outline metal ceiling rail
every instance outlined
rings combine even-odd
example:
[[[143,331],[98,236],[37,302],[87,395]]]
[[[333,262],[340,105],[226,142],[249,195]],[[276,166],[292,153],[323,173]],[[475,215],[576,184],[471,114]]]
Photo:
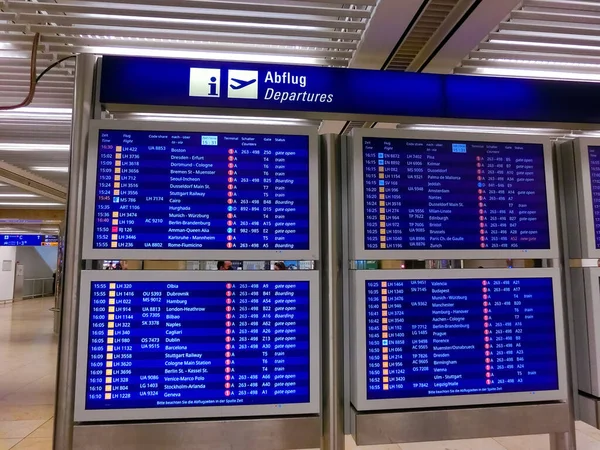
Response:
[[[116,7],[109,5],[93,6],[81,4],[43,4],[42,8],[39,3],[35,3],[20,1],[11,1],[9,5],[12,11],[37,11],[42,10],[50,14],[67,14],[77,17],[84,14],[107,15],[112,17],[117,16],[135,16],[135,18],[156,19],[158,14],[161,19],[200,20],[204,22],[222,22],[233,23],[237,22],[247,24],[298,26],[324,28],[340,28],[364,30],[366,26],[366,22],[342,20],[327,20],[311,18],[260,15],[252,16],[246,11],[236,11],[230,15],[205,13],[201,8],[178,8],[150,9],[143,10],[139,8],[122,6]]]
[[[499,61],[504,67],[518,69],[543,70],[546,65],[550,65],[550,63],[545,64],[534,60],[518,60],[520,61],[496,59],[492,60],[482,59],[470,59],[462,63],[464,68],[471,67],[490,67],[497,68]],[[580,73],[585,73],[596,74],[600,73],[600,64],[594,65],[578,65],[576,71]],[[564,66],[554,65],[551,70],[558,72],[564,72],[573,73],[573,66],[569,65]]]
[[[563,25],[559,24],[552,24],[538,23],[531,21],[526,22],[514,21],[506,22],[500,24],[498,28],[500,32],[504,31],[515,32],[522,32],[526,35],[531,37],[531,34],[534,33],[539,36],[541,34],[567,35],[582,36],[590,36],[598,38],[600,31],[600,27],[593,25],[584,26],[583,24],[579,24],[567,23]]]
[[[2,57],[2,53],[0,50],[0,65],[4,64],[8,64],[12,67],[21,68],[30,68],[30,61],[29,57],[19,58],[8,58]],[[53,55],[47,54],[40,54],[37,59],[36,68],[44,68],[55,59]],[[70,59],[63,62],[56,69],[69,68],[74,69],[74,60]]]
[[[518,46],[511,42],[506,41],[504,42],[483,42],[477,47],[481,50],[487,50],[491,51],[496,50],[508,52],[513,52],[517,55],[523,52],[528,52],[546,60],[551,60],[551,55],[558,54],[565,56],[573,55],[578,56],[600,56],[600,47],[590,46],[577,48],[576,52],[565,52],[565,48],[550,43],[544,42],[545,45],[524,44],[518,43]]]
[[[29,123],[23,123],[23,121],[14,121],[10,119],[3,119],[4,124],[0,129],[4,133],[9,133],[11,137],[18,135],[25,135],[22,133],[27,132],[31,133],[31,123],[32,119],[29,119]],[[52,125],[52,131],[47,133],[48,137],[68,137],[70,132],[70,122],[56,121],[44,121],[39,119],[35,119],[36,125]]]
[[[540,44],[549,44],[589,46],[596,46],[600,45],[600,36],[596,37],[584,37],[574,36],[566,34],[562,35],[558,35],[546,34],[542,36],[538,35],[521,33],[522,34],[512,33],[506,33],[494,32],[489,35],[490,41],[503,41],[507,42],[511,41],[515,42],[536,43],[541,46]]]
[[[455,69],[455,73],[507,75],[516,75],[549,78],[588,80],[598,81],[600,69],[600,2],[569,0],[524,0],[482,43],[463,60],[460,67]]]
[[[255,1],[251,3],[236,1],[204,1],[200,3],[195,0],[105,0],[101,3],[122,4],[144,6],[162,6],[171,8],[178,7],[186,7],[201,8],[205,10],[243,11],[254,12],[299,15],[344,17],[360,19],[368,19],[370,16],[370,11],[359,9],[343,8],[342,6],[352,2],[346,2],[340,3],[340,7],[334,7],[298,6],[292,3],[285,3],[281,1],[276,4],[266,4]]]
[[[484,48],[470,52],[469,59],[498,59],[526,61],[537,60],[541,55],[537,47],[523,49],[522,51],[500,50],[495,48],[491,51]],[[552,53],[551,50],[545,55],[550,59],[558,63],[565,63],[596,64],[600,65],[600,49],[597,49],[594,56],[588,56],[577,54],[566,54]],[[465,60],[465,64],[471,61]]]
[[[53,108],[60,108],[72,106],[73,101],[72,97],[69,99],[58,99],[34,98],[34,99],[30,106],[36,107]],[[38,139],[44,139],[45,133],[44,129],[30,129],[28,137],[29,142]],[[0,95],[2,99],[2,105],[13,104],[17,104],[23,100],[23,96],[19,97],[10,97],[2,94],[0,89]],[[2,135],[2,140],[5,141],[6,137]],[[4,154],[0,152],[0,157],[3,157]],[[37,133],[41,136],[36,137]]]
[[[121,47],[125,48],[134,47],[141,49],[155,49],[158,43],[150,41],[146,42],[142,41],[138,42],[134,41],[122,41],[121,46],[115,45],[110,45],[108,41],[80,38],[72,45],[56,44],[51,44],[47,45],[48,51],[60,56],[69,55],[73,53],[98,53],[98,47],[111,47],[117,49]],[[196,43],[176,42],[161,42],[160,48],[164,49],[188,51],[192,50],[201,51],[217,51],[225,53],[229,52],[238,54],[243,53],[258,53],[257,49],[250,46],[239,47],[210,45],[204,45]],[[313,63],[323,65],[345,67],[348,61],[344,59],[334,60],[323,58],[313,58]],[[277,55],[288,56],[289,52],[286,53],[284,49],[273,48],[261,53],[268,55]],[[307,56],[298,53],[296,56]]]
[[[515,11],[511,14],[512,20],[527,21],[537,21],[550,23],[555,22],[563,23],[600,24],[600,11],[597,13],[587,12],[584,14],[580,14],[573,12],[545,12],[526,9]]]
[[[72,96],[73,88],[69,86],[64,87],[62,86],[53,86],[46,90],[42,89],[36,89],[36,93],[37,93],[43,96],[45,92],[50,95],[62,96],[65,95]],[[2,82],[3,84],[3,92],[22,92],[27,93],[28,89],[21,85],[10,85],[12,84]]]
[[[549,9],[559,9],[582,12],[583,11],[596,11],[600,12],[600,6],[597,2],[583,1],[557,0],[525,0],[523,3],[523,7],[531,7]]]
[[[0,21],[4,20],[9,21],[13,21],[16,17],[16,13],[12,12],[0,11]]]
[[[173,22],[157,20],[137,20],[127,17],[97,17],[57,15],[48,15],[24,13],[18,16],[18,21],[33,24],[81,25],[90,25],[156,29],[174,28],[178,30],[201,31],[216,33],[242,33],[252,35],[256,34],[315,37],[333,39],[360,39],[360,33],[344,31],[332,31],[319,29],[305,28],[281,27],[267,25],[256,27],[233,23],[206,23],[189,21]]]
[[[148,29],[140,28],[136,29],[98,26],[77,26],[30,25],[30,32],[35,33],[44,33],[43,42],[53,42],[47,34],[54,33],[63,36],[57,36],[72,42],[67,36],[81,37],[86,35],[113,39],[117,37],[128,38],[138,38],[148,40],[154,39],[161,40],[194,41],[198,42],[207,41],[223,44],[248,44],[248,36],[243,34],[227,34],[221,33],[216,36],[209,33],[200,33],[189,31],[179,31]],[[331,56],[345,57],[345,53],[352,55],[352,51],[356,48],[357,42],[347,42],[339,41],[271,36],[257,37],[252,38],[252,45],[304,47],[313,51],[341,50],[335,52],[331,51]]]
[[[7,74],[21,74],[22,76],[23,70],[23,66],[19,65],[17,66],[13,65],[9,65],[4,68],[0,62],[0,73]],[[64,75],[68,75],[73,73],[74,68],[70,67],[56,67],[53,71],[54,75],[60,74]],[[36,65],[37,72],[38,71],[42,70],[46,67],[43,65]],[[29,83],[29,80],[23,80],[28,83]]]
[[[24,79],[28,81],[28,78],[23,78],[23,76],[15,73],[4,72],[4,67],[0,66],[0,84],[4,81],[13,80],[20,80]],[[51,81],[61,82],[72,78],[72,75],[58,74],[48,73],[43,79],[40,83],[44,82]]]

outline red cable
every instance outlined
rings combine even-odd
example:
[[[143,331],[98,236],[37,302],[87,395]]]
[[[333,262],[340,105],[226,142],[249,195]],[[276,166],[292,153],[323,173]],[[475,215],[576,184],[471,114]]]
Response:
[[[20,104],[9,106],[0,106],[0,111],[12,110],[28,106],[33,100],[35,94],[36,84],[37,51],[38,49],[40,38],[40,33],[35,33],[33,40],[32,49],[30,63],[31,61],[30,70],[30,79],[29,92],[25,99]]]

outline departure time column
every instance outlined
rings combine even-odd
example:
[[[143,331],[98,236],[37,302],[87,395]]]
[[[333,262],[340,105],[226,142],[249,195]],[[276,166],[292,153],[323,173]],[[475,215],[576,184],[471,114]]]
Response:
[[[116,188],[118,181],[115,172],[115,163],[116,147],[108,134],[102,133],[100,139],[99,151],[98,158],[96,202],[95,215],[95,228],[94,241],[97,248],[117,248],[117,239],[111,239],[116,236],[113,227],[119,223],[114,221],[119,216],[114,217],[113,211],[113,183]]]
[[[109,342],[108,337],[108,283],[93,283],[91,288],[90,319],[90,335],[88,347],[88,366],[87,370],[88,376],[87,401],[111,400],[112,392],[112,386],[106,385],[105,380],[106,376],[112,375],[112,371],[107,365],[107,351]]]
[[[376,249],[380,248],[380,235],[379,230],[385,228],[385,217],[381,218],[379,213],[378,198],[380,192],[384,194],[385,188],[379,184],[384,182],[378,178],[379,168],[378,159],[378,155],[369,141],[364,139],[364,162],[365,218],[365,244],[367,249]]]
[[[369,391],[389,390],[389,383],[383,384],[383,375],[389,376],[389,361],[387,354],[385,361],[383,352],[384,342],[387,346],[387,341],[384,341],[383,333],[389,333],[387,311],[383,312],[382,307],[383,303],[382,290],[387,288],[381,286],[386,282],[372,281],[367,281],[366,286],[367,344],[367,385]]]

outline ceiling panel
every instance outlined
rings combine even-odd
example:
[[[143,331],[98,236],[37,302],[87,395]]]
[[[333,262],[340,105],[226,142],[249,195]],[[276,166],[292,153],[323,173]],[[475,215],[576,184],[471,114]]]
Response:
[[[425,0],[412,22],[398,42],[394,51],[390,54],[382,68],[384,70],[415,72],[419,70],[419,66],[432,55],[436,48],[447,36],[452,34],[454,28],[464,16],[468,15],[471,7],[476,0]],[[348,134],[355,128],[372,128],[376,122],[354,121],[348,121],[342,129],[344,134]]]
[[[31,47],[35,33],[41,34],[35,73],[40,73],[53,62],[75,53],[118,54],[179,57],[203,59],[239,60],[347,67],[367,27],[377,0],[255,0],[249,1],[237,0],[108,0],[100,1],[78,0],[4,0],[0,5],[0,105],[18,104],[28,95]],[[74,60],[70,59],[60,64],[45,75],[36,86],[36,94],[30,107],[14,111],[0,111],[0,160],[17,166],[64,186],[68,184],[68,173],[71,108],[73,95]],[[197,117],[192,120],[224,120],[216,117]],[[20,197],[24,201],[39,203],[38,198]],[[180,117],[163,117],[169,120],[184,120]],[[2,188],[0,188],[0,209],[2,205]],[[155,116],[142,119],[161,119]],[[285,124],[295,123],[289,119]]]
[[[516,8],[473,50],[464,58],[454,72],[464,74],[514,76],[534,78],[554,78],[558,79],[600,81],[600,3],[593,1],[555,0],[526,0]]]

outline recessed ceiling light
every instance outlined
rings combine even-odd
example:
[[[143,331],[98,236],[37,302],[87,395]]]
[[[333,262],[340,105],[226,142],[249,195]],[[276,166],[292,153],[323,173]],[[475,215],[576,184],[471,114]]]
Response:
[[[0,194],[0,198],[32,198],[39,197],[38,195],[30,194]]]
[[[53,172],[68,173],[69,170],[68,167],[59,167],[39,166],[33,166],[35,167],[31,167],[31,170],[43,172]]]
[[[51,144],[15,143],[0,143],[0,151],[13,151],[17,152],[24,151],[64,151],[68,152],[70,149],[70,145],[55,144]]]
[[[137,56],[183,58],[190,59],[201,59],[248,62],[283,63],[298,64],[305,64],[309,65],[322,64],[322,60],[312,57],[280,55],[271,55],[250,53],[201,51],[178,50],[158,49],[127,47],[100,47],[89,47],[82,50],[88,53],[109,55]]]
[[[64,204],[62,203],[46,202],[30,202],[32,203],[26,202],[0,202],[0,206],[28,206],[32,207],[37,206],[64,206]]]
[[[505,68],[477,68],[474,73],[481,75],[487,75],[513,77],[530,78],[555,79],[558,80],[572,80],[592,82],[596,82],[600,81],[600,74],[596,73],[567,72],[547,70],[536,70]]]

